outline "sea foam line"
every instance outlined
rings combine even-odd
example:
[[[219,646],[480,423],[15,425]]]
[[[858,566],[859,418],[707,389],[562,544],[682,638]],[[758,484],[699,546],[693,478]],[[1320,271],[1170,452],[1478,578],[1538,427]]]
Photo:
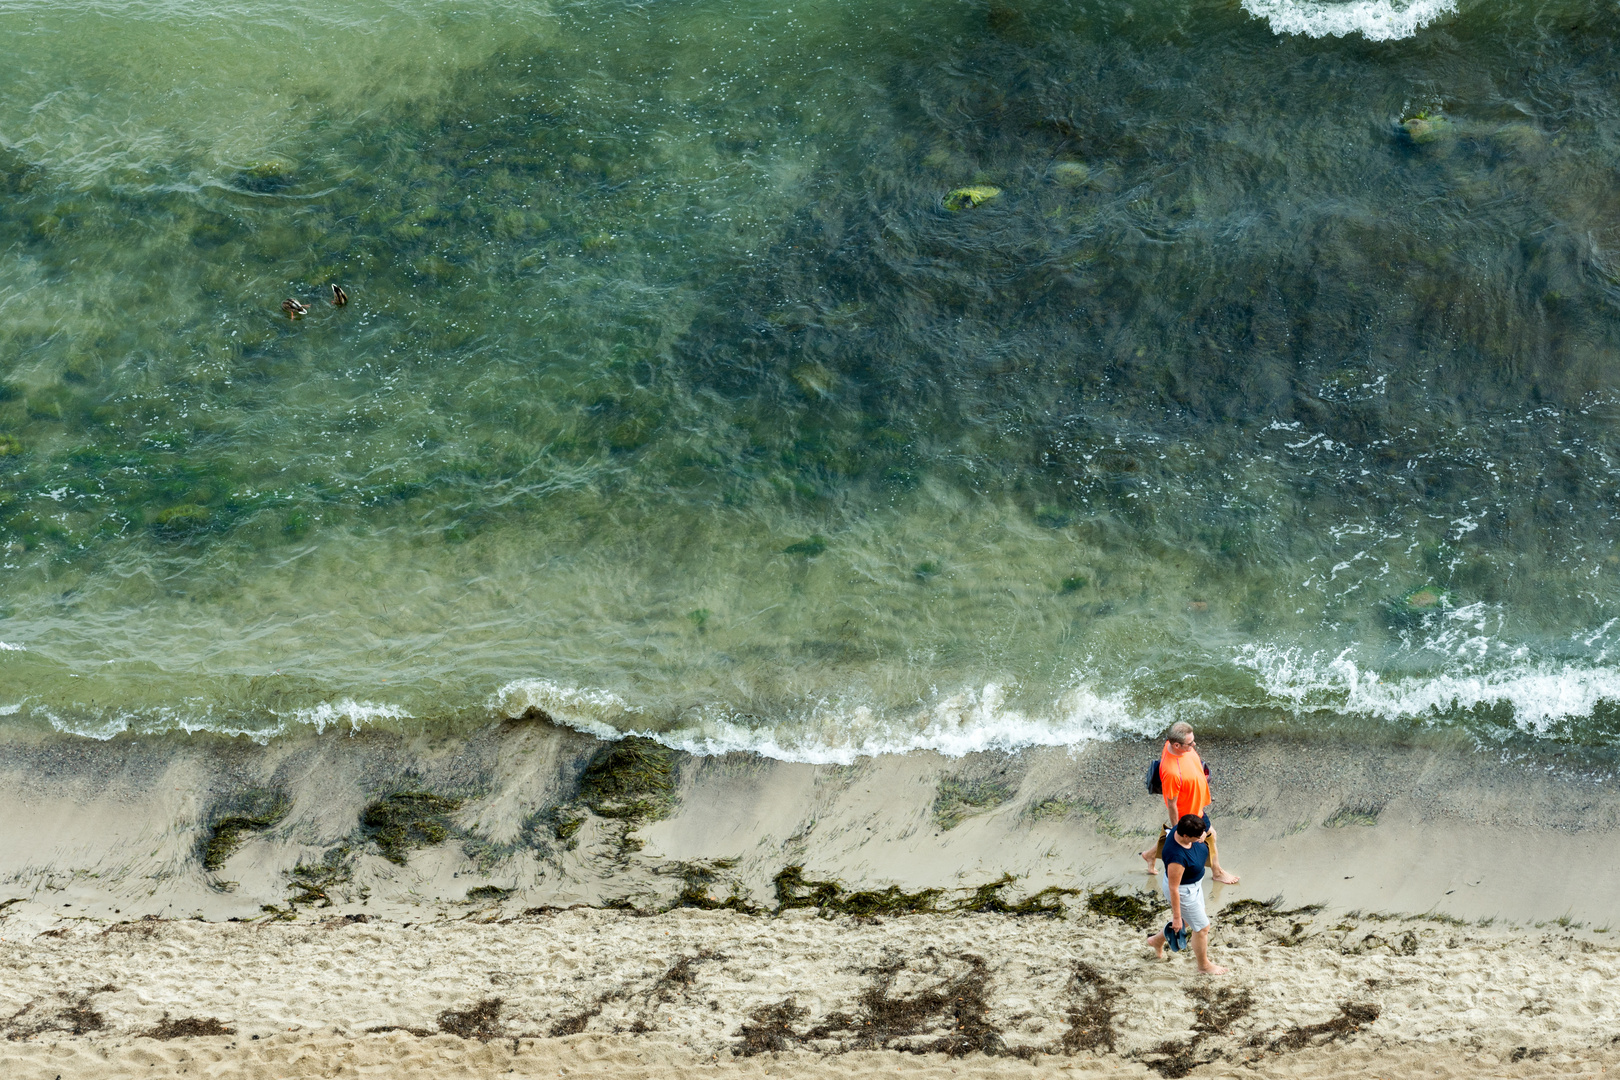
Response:
[[[747,752],[783,761],[813,764],[849,764],[861,757],[929,750],[952,758],[987,750],[1008,751],[1031,746],[1069,746],[1131,734],[1147,734],[1161,730],[1176,717],[1134,709],[1123,694],[1100,694],[1084,685],[1065,693],[1050,717],[1028,715],[1007,705],[1004,687],[994,683],[960,691],[910,715],[885,720],[868,706],[839,707],[823,702],[795,722],[768,728],[757,727],[724,715],[707,716],[678,731],[657,731],[647,713],[612,692],[566,686],[544,679],[522,679],[507,684],[492,698],[491,709],[513,718],[534,706],[561,723],[600,738],[617,739],[629,734],[643,735],[674,749],[700,755]],[[1176,714],[1202,703],[1182,703]]]
[[[1350,649],[1329,658],[1326,653],[1251,645],[1235,662],[1254,671],[1260,688],[1296,713],[1337,712],[1373,716],[1389,721],[1439,717],[1449,712],[1501,705],[1510,705],[1516,726],[1529,733],[1546,734],[1563,720],[1591,717],[1600,702],[1620,700],[1620,670],[1545,661],[1486,671],[1463,670],[1387,679],[1349,658]]]
[[[1320,2],[1316,0],[1243,0],[1243,7],[1251,16],[1267,20],[1275,34],[1300,34],[1316,38],[1359,34],[1372,41],[1390,41],[1411,37],[1438,18],[1456,11],[1456,0],[1420,0],[1403,7],[1386,0],[1351,0],[1345,3]]]

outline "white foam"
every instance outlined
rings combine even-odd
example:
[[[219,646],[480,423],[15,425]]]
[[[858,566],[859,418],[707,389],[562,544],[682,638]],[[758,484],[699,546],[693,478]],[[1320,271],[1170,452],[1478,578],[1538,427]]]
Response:
[[[0,641],[0,652],[11,651],[26,651],[26,645],[9,643]]]
[[[793,720],[768,727],[756,726],[726,714],[703,716],[679,730],[662,732],[649,726],[652,717],[611,692],[564,686],[541,678],[510,682],[495,695],[490,706],[506,716],[516,717],[532,706],[545,710],[555,720],[598,737],[616,739],[628,734],[644,735],[675,749],[703,756],[745,751],[780,760],[816,764],[848,764],[861,757],[929,750],[953,757],[986,750],[1011,750],[1031,746],[1069,746],[1125,734],[1143,734],[1162,729],[1171,719],[1156,712],[1142,713],[1122,695],[1104,695],[1083,684],[1066,693],[1050,715],[1030,715],[1007,705],[1004,687],[994,683],[958,691],[915,713],[884,719],[868,706],[820,702]]]
[[[1254,646],[1244,649],[1235,662],[1254,671],[1261,689],[1296,713],[1331,712],[1373,716],[1387,721],[1438,719],[1451,712],[1503,705],[1511,708],[1515,725],[1528,733],[1545,734],[1566,719],[1591,717],[1599,702],[1620,700],[1620,670],[1592,665],[1539,661],[1480,671],[1465,664],[1423,675],[1386,678],[1349,658],[1350,649],[1333,656],[1295,649]]]
[[[1411,4],[1398,5],[1386,0],[1349,0],[1341,3],[1325,2],[1321,0],[1243,0],[1243,7],[1251,16],[1267,20],[1275,34],[1300,34],[1315,38],[1359,34],[1372,41],[1388,41],[1411,37],[1435,20],[1456,10],[1456,0],[1415,0]]]
[[[394,705],[355,701],[347,698],[336,702],[324,702],[314,707],[294,710],[288,718],[292,724],[313,725],[318,733],[324,732],[327,726],[337,727],[344,723],[349,725],[351,732],[359,731],[363,725],[380,720],[396,720],[409,718],[409,713]]]

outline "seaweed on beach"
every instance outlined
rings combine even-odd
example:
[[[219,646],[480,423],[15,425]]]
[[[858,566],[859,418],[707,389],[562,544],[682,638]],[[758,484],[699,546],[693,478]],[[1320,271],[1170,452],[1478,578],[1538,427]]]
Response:
[[[17,1041],[48,1032],[61,1032],[74,1035],[83,1035],[105,1029],[105,1018],[91,1005],[91,999],[99,994],[116,992],[117,988],[110,983],[86,991],[77,997],[65,992],[57,995],[69,1004],[53,1012],[35,1011],[36,1002],[31,1001],[1,1024],[0,1028],[9,1040]]]
[[[780,1002],[755,1009],[740,1027],[741,1041],[733,1049],[733,1055],[749,1057],[768,1052],[786,1051],[802,1039],[793,1030],[792,1026],[808,1015],[809,1010],[798,1006],[793,996]]]
[[[1002,804],[1010,800],[1017,789],[1001,777],[967,778],[947,776],[939,780],[932,811],[935,824],[943,831],[951,830],[973,814]]]
[[[670,908],[694,908],[702,910],[730,910],[749,915],[765,914],[765,910],[753,903],[740,883],[732,881],[729,896],[724,900],[717,900],[710,895],[712,885],[718,878],[721,871],[732,869],[737,863],[732,859],[719,859],[708,863],[694,862],[675,864],[682,881],[682,888]]]
[[[368,805],[361,814],[361,823],[364,834],[375,843],[384,857],[399,865],[406,865],[411,848],[440,844],[451,835],[451,825],[446,816],[460,807],[462,801],[422,791],[397,791]]]
[[[678,956],[670,966],[651,986],[645,994],[649,1002],[655,999],[662,1002],[672,1001],[679,994],[683,995],[690,990],[696,981],[695,967],[699,964],[710,961],[728,959],[724,955],[704,947],[694,954]]]
[[[201,846],[201,859],[205,870],[214,871],[220,870],[248,833],[266,831],[282,820],[290,810],[291,802],[284,793],[277,791],[254,791],[242,793],[235,801],[234,809],[213,821]]]
[[[579,801],[600,817],[634,821],[658,820],[668,815],[675,806],[674,752],[651,739],[632,735],[603,746],[587,766],[580,780]]]
[[[1265,900],[1243,899],[1232,902],[1221,909],[1222,920],[1229,925],[1242,926],[1259,924],[1263,925],[1272,920],[1295,920],[1316,915],[1326,907],[1322,904],[1312,904],[1293,909],[1282,909],[1280,896]]]
[[[1264,1035],[1257,1035],[1248,1042],[1250,1046],[1264,1046],[1273,1051],[1296,1051],[1311,1046],[1321,1046],[1348,1038],[1375,1022],[1380,1015],[1380,1007],[1373,1003],[1341,1002],[1338,1015],[1326,1021],[1309,1025],[1296,1025],[1271,1040],[1268,1045]]]
[[[816,908],[825,912],[864,916],[934,913],[938,910],[937,901],[944,891],[935,887],[908,894],[895,885],[880,891],[846,892],[841,884],[835,881],[805,879],[802,866],[787,866],[773,878],[779,912],[799,908]]]
[[[1086,901],[1087,909],[1097,915],[1118,919],[1134,927],[1145,928],[1155,921],[1158,914],[1167,908],[1154,892],[1121,893],[1110,886],[1090,893]]]
[[[607,998],[603,997],[598,999],[592,1006],[578,1013],[564,1017],[554,1023],[549,1030],[550,1037],[561,1037],[578,1034],[584,1031],[590,1020],[599,1015]]]
[[[1199,1056],[1199,1047],[1210,1038],[1227,1035],[1233,1023],[1248,1014],[1254,1002],[1250,990],[1225,987],[1196,986],[1187,991],[1197,1002],[1197,1019],[1193,1026],[1193,1037],[1185,1043],[1167,1041],[1159,1044],[1145,1054],[1143,1064],[1168,1080],[1177,1080],[1188,1075],[1194,1068],[1218,1059],[1218,1052]]]
[[[1007,902],[1001,895],[1003,889],[1017,880],[1010,872],[996,881],[977,887],[970,896],[954,905],[953,911],[1002,914],[1020,917],[1034,915],[1061,917],[1066,910],[1060,899],[1064,896],[1079,895],[1079,890],[1053,886],[1041,890],[1016,903]]]
[[[467,902],[501,901],[506,899],[515,893],[516,889],[488,885],[473,888],[467,891],[466,898]]]
[[[171,1019],[166,1012],[162,1019],[152,1028],[139,1033],[139,1037],[143,1037],[166,1041],[178,1038],[231,1035],[236,1034],[236,1029],[213,1017],[192,1017]]]
[[[1088,1052],[1113,1052],[1117,1036],[1113,1026],[1116,1000],[1124,993],[1124,987],[1102,975],[1096,968],[1086,962],[1078,962],[1070,984],[1084,994],[1084,999],[1071,1005],[1065,1013],[1069,1026],[1059,1042],[1065,1053]]]
[[[501,998],[483,999],[465,1010],[445,1010],[438,1014],[436,1021],[441,1031],[466,1039],[490,1040],[501,1036],[499,1015],[503,1002]]]
[[[352,879],[353,868],[350,858],[351,850],[347,842],[326,850],[319,862],[312,863],[300,862],[286,872],[293,894],[288,899],[288,912],[298,905],[332,907],[334,902],[329,894],[329,890]]]
[[[891,1049],[920,1054],[940,1053],[959,1058],[976,1051],[991,1056],[1033,1056],[1029,1048],[1008,1049],[999,1030],[989,1019],[989,971],[984,959],[970,953],[951,958],[968,966],[964,973],[908,995],[892,993],[897,974],[906,967],[905,961],[892,961],[873,969],[874,982],[859,996],[857,1013],[834,1012],[800,1037],[803,1042],[838,1039],[844,1050]],[[944,1029],[943,1035],[919,1041],[918,1036]]]

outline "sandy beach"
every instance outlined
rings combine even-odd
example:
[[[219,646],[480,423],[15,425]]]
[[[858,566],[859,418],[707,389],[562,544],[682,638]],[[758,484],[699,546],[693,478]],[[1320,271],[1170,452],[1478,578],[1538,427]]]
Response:
[[[1231,974],[1202,979],[1184,955],[1156,963],[1141,940],[1162,918],[1135,850],[1151,832],[1155,807],[1141,792],[1134,743],[952,760],[918,754],[828,768],[670,754],[647,789],[597,740],[532,719],[460,743],[339,737],[284,744],[51,740],[6,744],[0,911],[0,1070],[6,1077],[661,1075],[925,1075],[1596,1076],[1620,1067],[1620,936],[1610,924],[1617,799],[1603,784],[1455,750],[1411,747],[1339,759],[1264,740],[1211,749],[1224,860],[1244,882],[1212,892],[1214,956]],[[242,829],[211,871],[204,864],[243,792],[277,792],[273,822]],[[401,806],[405,780],[418,818],[385,824],[378,807]]]

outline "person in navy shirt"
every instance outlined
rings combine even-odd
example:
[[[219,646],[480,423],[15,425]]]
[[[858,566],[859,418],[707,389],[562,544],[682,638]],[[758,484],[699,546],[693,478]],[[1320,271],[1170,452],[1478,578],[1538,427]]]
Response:
[[[1208,957],[1208,944],[1210,920],[1205,908],[1202,881],[1210,856],[1210,831],[1202,816],[1187,814],[1180,818],[1173,833],[1165,840],[1162,857],[1167,870],[1160,880],[1171,908],[1170,929],[1189,932],[1199,973],[1211,976],[1225,974],[1228,969],[1211,963]],[[1161,930],[1148,939],[1147,943],[1161,960],[1165,958],[1166,933]]]

